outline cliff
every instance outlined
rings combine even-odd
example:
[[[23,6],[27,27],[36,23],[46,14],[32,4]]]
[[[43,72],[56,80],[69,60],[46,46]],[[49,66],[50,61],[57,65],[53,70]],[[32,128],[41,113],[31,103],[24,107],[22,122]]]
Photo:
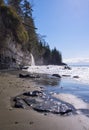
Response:
[[[1,16],[3,15],[0,15],[0,69],[16,68],[19,68],[20,66],[29,65],[31,64],[31,56],[29,51],[23,49],[22,43],[21,45],[13,34],[10,28],[7,28],[4,22],[3,21],[2,17]]]
[[[47,65],[51,64],[56,65],[60,65],[62,62],[62,57],[60,52],[55,48],[51,50],[49,46],[46,42],[40,34],[40,36],[36,33],[36,29],[37,29],[35,26],[33,17],[32,16],[32,9],[30,8],[30,4],[27,0],[27,3],[29,8],[26,7],[24,11],[23,12],[23,8],[20,8],[21,12],[18,12],[17,9],[19,9],[18,6],[21,7],[20,5],[16,6],[16,8],[14,8],[17,2],[12,0],[12,2],[10,2],[15,4],[13,5],[8,5],[2,2],[1,4],[0,2],[0,69],[16,68],[20,68],[23,66],[33,65],[32,64],[32,56],[34,56],[35,61],[36,65]],[[26,2],[24,5],[24,0],[21,4],[23,3],[25,8]],[[28,8],[28,12],[27,10]],[[29,12],[30,10],[30,14]]]

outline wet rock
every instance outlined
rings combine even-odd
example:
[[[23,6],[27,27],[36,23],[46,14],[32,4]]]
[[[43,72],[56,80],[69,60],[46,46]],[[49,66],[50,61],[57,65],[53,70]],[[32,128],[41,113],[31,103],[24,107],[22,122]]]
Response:
[[[79,76],[73,76],[73,78],[79,78]]]
[[[15,124],[16,124],[20,123],[16,121]]]
[[[25,107],[24,103],[22,99],[18,97],[17,97],[14,99],[15,103],[14,107],[17,108],[25,108]]]
[[[60,78],[62,77],[58,74],[54,74],[51,76],[54,76]]]
[[[72,68],[67,65],[66,66],[65,64],[64,69],[72,70],[70,69]]]
[[[28,69],[30,67],[26,66],[23,66],[22,69]]]
[[[68,114],[73,111],[72,106],[65,103],[63,103],[60,101],[58,101],[51,97],[51,95],[47,95],[47,94],[43,92],[43,93],[40,91],[36,90],[31,92],[26,92],[19,96],[15,97],[13,101],[15,102],[15,107],[17,108],[21,108],[30,107],[34,109],[36,111],[44,113],[50,113],[63,115]]]
[[[51,102],[48,102],[44,103],[43,105],[43,103],[34,107],[33,109],[39,112],[43,112],[46,113],[44,112],[48,113],[49,112],[54,114],[58,114],[62,115],[67,114],[73,111],[72,110],[72,109],[65,104],[61,104],[61,105],[56,103],[56,104],[52,102],[50,103]]]
[[[37,103],[35,99],[25,98],[24,100],[27,105],[32,106],[32,105]]]
[[[61,104],[60,107],[60,114],[62,115],[67,114],[73,111],[72,110],[72,109],[67,106],[66,104]]]
[[[70,77],[72,75],[61,75],[64,77]]]
[[[29,76],[29,74],[19,74],[19,78],[28,78]]]
[[[35,111],[42,112],[50,112],[50,110],[45,108],[41,106],[37,106],[33,108]]]
[[[19,74],[19,78],[40,78],[40,76],[39,75],[27,74]]]
[[[32,121],[29,122],[30,126],[31,125],[35,123]]]
[[[42,94],[42,92],[37,90],[31,92],[27,92],[23,93],[23,95],[28,96],[33,96],[31,97],[37,96],[41,94]]]

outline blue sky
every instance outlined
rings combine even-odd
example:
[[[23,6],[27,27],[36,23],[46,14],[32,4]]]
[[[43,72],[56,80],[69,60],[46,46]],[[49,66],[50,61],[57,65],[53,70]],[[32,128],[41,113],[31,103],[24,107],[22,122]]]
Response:
[[[36,31],[42,35],[46,35],[45,41],[46,40],[52,49],[55,47],[62,53],[63,57],[63,59],[74,58],[88,58],[89,56],[89,0],[33,0],[33,4],[34,4],[33,8],[34,10],[33,15],[35,22],[36,27],[39,29]]]

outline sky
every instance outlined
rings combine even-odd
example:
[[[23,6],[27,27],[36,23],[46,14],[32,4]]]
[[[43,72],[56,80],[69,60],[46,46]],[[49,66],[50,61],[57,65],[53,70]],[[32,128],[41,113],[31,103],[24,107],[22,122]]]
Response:
[[[38,29],[37,28],[37,33],[47,36],[45,38],[46,41],[49,45],[51,49],[55,47],[62,53],[63,60],[68,59],[70,59],[87,58],[89,57],[89,0],[31,0],[33,4],[33,15],[35,22],[35,24]]]

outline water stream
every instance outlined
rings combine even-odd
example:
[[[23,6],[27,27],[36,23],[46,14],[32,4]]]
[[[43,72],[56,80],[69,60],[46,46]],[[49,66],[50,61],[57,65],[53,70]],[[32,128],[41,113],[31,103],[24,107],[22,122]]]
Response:
[[[31,66],[35,66],[35,61],[33,56],[31,52],[30,56],[31,54]]]

